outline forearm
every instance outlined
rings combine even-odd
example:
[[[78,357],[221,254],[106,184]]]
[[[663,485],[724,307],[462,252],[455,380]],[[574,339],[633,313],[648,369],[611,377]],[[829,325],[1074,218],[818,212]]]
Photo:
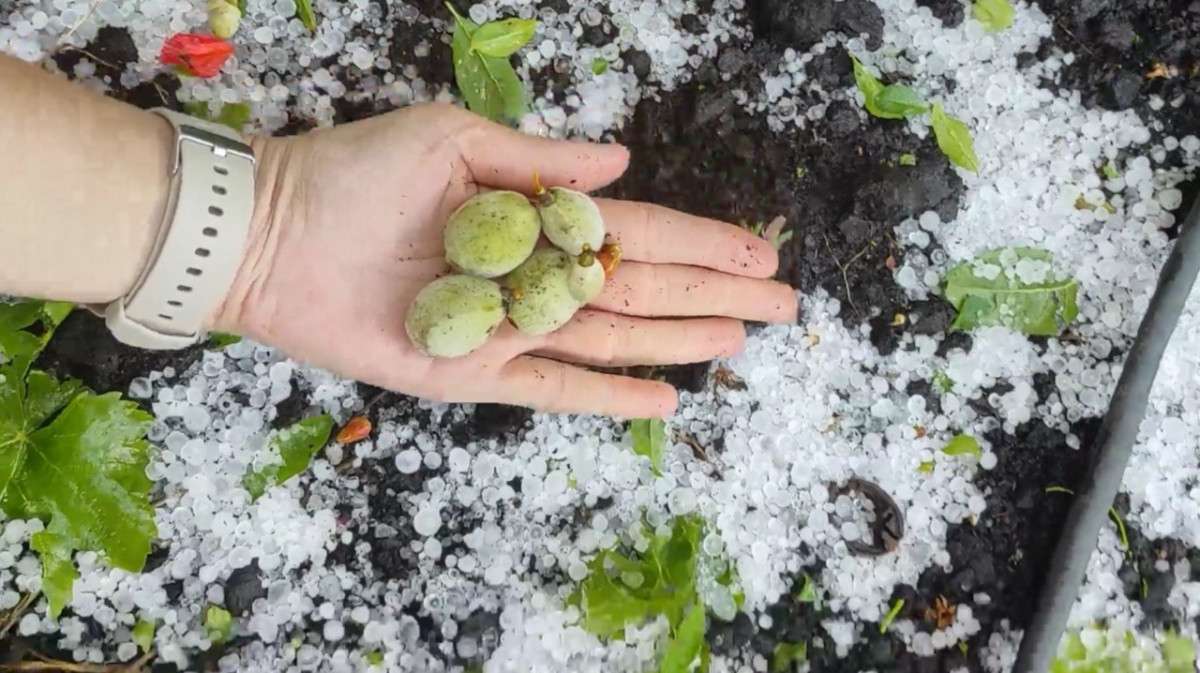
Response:
[[[173,136],[170,125],[158,116],[102,96],[22,62],[0,54],[0,159],[6,166],[0,178],[0,294],[103,304],[125,294],[132,286],[151,252],[166,205]]]

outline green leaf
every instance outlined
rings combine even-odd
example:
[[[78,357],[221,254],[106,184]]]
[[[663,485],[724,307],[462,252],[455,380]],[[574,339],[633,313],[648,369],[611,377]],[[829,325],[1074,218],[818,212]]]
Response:
[[[686,673],[700,655],[704,639],[706,624],[705,609],[703,605],[697,602],[691,605],[685,617],[668,644],[659,667],[659,673]]]
[[[601,75],[608,71],[609,65],[608,61],[605,58],[597,57],[592,61],[591,69],[594,75]]]
[[[74,309],[75,305],[69,302],[45,302],[42,306],[42,311],[43,323],[52,330],[58,327]]]
[[[704,525],[699,517],[676,517],[670,535],[656,535],[640,558],[631,558],[610,550],[599,554],[589,563],[589,574],[569,601],[579,606],[583,614],[583,627],[601,638],[621,638],[627,625],[640,624],[659,615],[664,616],[673,629],[678,628],[683,620],[687,607],[697,600],[695,583],[700,539]],[[631,587],[624,579],[635,575],[642,580]],[[610,575],[609,566],[616,572]]]
[[[144,652],[148,652],[154,644],[154,639],[156,628],[154,621],[139,619],[134,626],[132,630],[132,641]]]
[[[229,640],[232,634],[233,626],[232,616],[227,610],[215,605],[211,605],[206,609],[204,624],[207,639],[215,645],[223,644]]]
[[[24,301],[12,304],[0,304],[0,363],[11,366],[13,375],[22,380],[29,367],[52,337],[56,329],[73,308],[73,304],[61,302]],[[35,329],[35,325],[41,328],[39,333],[35,334],[28,330]]]
[[[0,375],[6,378],[0,385],[0,504],[7,502],[10,488],[22,474],[28,454],[33,447],[32,433],[83,389],[79,381],[69,380],[61,383],[45,372],[35,370],[27,374],[23,383],[9,366],[0,366]]]
[[[1015,13],[1012,5],[1006,0],[976,0],[972,9],[974,18],[982,24],[988,32],[996,32],[1004,30],[1012,25]]]
[[[1130,551],[1130,543],[1125,522],[1118,511],[1114,507],[1110,507],[1108,511],[1109,517],[1113,522],[1117,529],[1118,535],[1122,550],[1126,552]]]
[[[533,38],[538,23],[535,19],[528,19],[512,18],[503,20],[490,22],[482,25],[471,35],[470,48],[484,56],[500,58],[508,58]]]
[[[774,649],[770,666],[770,673],[787,673],[795,669],[807,659],[807,643],[803,642],[790,643],[781,641]]]
[[[869,107],[884,89],[882,82],[871,73],[855,56],[851,55],[854,76],[857,87],[864,96],[865,104]]]
[[[317,19],[311,4],[311,0],[296,0],[296,16],[311,33],[315,33],[317,28]]]
[[[1169,632],[1165,637],[1162,646],[1162,654],[1167,667],[1168,673],[1193,673],[1196,669],[1196,655],[1195,644],[1190,638]]]
[[[800,593],[796,596],[796,600],[802,603],[806,603],[813,604],[815,607],[819,605],[819,597],[817,593],[817,588],[815,583],[809,575],[805,573],[804,580]]]
[[[918,162],[915,154],[909,153],[904,153],[899,156],[898,161],[899,165],[904,166],[916,166]]]
[[[246,11],[246,4],[247,0],[237,0],[237,7],[241,15],[245,17]]]
[[[917,468],[918,473],[925,474],[930,474],[934,472],[935,466],[935,462],[932,460],[927,460],[920,463]]]
[[[978,441],[973,436],[961,434],[951,439],[943,449],[944,453],[951,456],[972,456],[978,458],[982,455],[982,449]]]
[[[665,422],[659,419],[637,419],[630,422],[629,429],[632,439],[632,449],[636,454],[645,456],[650,459],[653,471],[657,475],[661,475],[664,454],[666,446],[666,427]]]
[[[528,109],[525,87],[516,74],[507,58],[498,58],[484,55],[471,48],[472,36],[479,30],[479,26],[457,14],[453,7],[447,4],[457,23],[452,40],[452,52],[456,82],[470,110],[494,121],[509,122],[518,120]]]
[[[193,101],[183,105],[185,113],[194,117],[223,125],[239,133],[243,132],[246,125],[249,121],[251,116],[251,107],[249,103],[227,103],[222,105],[216,115],[212,114],[207,103],[202,101]]]
[[[940,104],[934,104],[932,115],[932,126],[939,147],[952,163],[964,169],[974,173],[978,173],[979,163],[973,145],[973,140],[967,126],[959,120],[946,114]]]
[[[242,337],[234,334],[219,332],[211,332],[208,336],[208,341],[210,346],[217,349],[224,348],[228,346],[242,341]]]
[[[908,86],[897,84],[885,85],[877,78],[855,57],[851,55],[856,86],[864,95],[864,106],[872,116],[887,119],[899,119],[926,113],[930,107]]]
[[[937,371],[932,378],[932,383],[934,387],[939,393],[944,394],[951,392],[953,390],[954,382],[952,378],[944,371]]]
[[[78,576],[73,560],[71,545],[62,536],[50,531],[43,531],[33,535],[30,542],[31,549],[38,553],[42,568],[42,592],[47,599],[50,618],[57,619],[66,605],[70,602],[73,594],[73,584]]]
[[[960,264],[949,271],[944,278],[944,297],[959,311],[951,329],[962,331],[989,326],[1006,326],[1028,335],[1056,336],[1077,317],[1077,283],[1074,279],[1053,277],[1049,271],[1044,282],[1030,283],[1014,277],[1019,266],[1053,265],[1051,253],[1031,248],[1005,248],[984,253],[972,261]]]
[[[23,469],[11,485],[3,506],[10,516],[36,516],[50,522],[36,546],[43,557],[43,582],[53,610],[68,601],[75,569],[67,570],[73,550],[101,551],[111,565],[133,572],[141,571],[157,531],[148,497],[151,482],[145,475],[149,447],[143,437],[153,418],[115,393],[101,395],[85,392],[75,394],[53,421],[28,435],[28,452]],[[38,414],[57,405],[71,390],[55,386],[50,376],[37,372],[31,375],[30,391],[37,391]]]
[[[320,415],[303,419],[289,427],[273,434],[269,441],[272,450],[278,453],[283,462],[265,467],[260,470],[247,473],[243,480],[243,484],[254,500],[260,498],[270,487],[283,484],[289,479],[305,471],[308,467],[313,457],[328,441],[333,428],[333,418],[328,415]]]
[[[1052,485],[1045,488],[1044,491],[1046,493],[1062,493],[1070,495],[1074,495],[1074,491],[1066,487],[1058,485]]]
[[[887,119],[899,119],[923,114],[929,111],[929,105],[922,100],[914,90],[904,85],[892,84],[884,87],[874,99],[868,101],[867,109],[874,116]]]
[[[1113,161],[1109,160],[1102,168],[1103,173],[1105,177],[1113,181],[1121,176],[1116,166]]]
[[[905,601],[902,597],[894,602],[889,610],[885,615],[879,625],[879,634],[886,634],[892,624],[903,609],[905,605]]]
[[[364,659],[368,666],[375,667],[381,667],[384,662],[384,655],[382,651],[378,650],[372,650],[365,655]]]

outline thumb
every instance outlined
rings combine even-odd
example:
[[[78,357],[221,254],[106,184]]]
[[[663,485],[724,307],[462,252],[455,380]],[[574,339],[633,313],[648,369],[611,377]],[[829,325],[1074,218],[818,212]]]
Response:
[[[527,135],[471,114],[475,118],[456,138],[459,149],[477,184],[499,189],[508,189],[528,193],[533,189],[535,172],[546,186],[562,186],[585,192],[596,190],[612,182],[622,175],[628,166],[630,155],[623,145],[556,140]]]

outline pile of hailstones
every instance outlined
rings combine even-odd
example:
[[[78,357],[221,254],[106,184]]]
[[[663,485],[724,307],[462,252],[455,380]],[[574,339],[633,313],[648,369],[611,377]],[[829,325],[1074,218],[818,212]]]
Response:
[[[520,332],[536,336],[553,332],[568,322],[577,310],[600,295],[606,279],[619,260],[619,248],[613,244],[604,245],[605,227],[597,204],[586,194],[560,187],[544,189],[539,186],[533,199],[512,191],[487,192],[473,197],[452,214],[444,230],[445,257],[457,273],[438,278],[417,293],[408,312],[405,325],[411,341],[429,356],[448,358],[466,355],[483,345],[507,317]],[[552,246],[537,248],[542,233]]]

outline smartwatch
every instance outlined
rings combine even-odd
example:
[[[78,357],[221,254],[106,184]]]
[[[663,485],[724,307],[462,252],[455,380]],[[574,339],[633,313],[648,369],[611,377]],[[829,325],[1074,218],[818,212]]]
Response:
[[[232,129],[159,107],[153,111],[166,119],[175,130],[168,202],[151,255],[131,290],[102,309],[107,326],[118,341],[140,348],[164,350],[184,348],[206,339],[204,324],[228,292],[243,257],[253,210],[255,161],[251,147]]]

